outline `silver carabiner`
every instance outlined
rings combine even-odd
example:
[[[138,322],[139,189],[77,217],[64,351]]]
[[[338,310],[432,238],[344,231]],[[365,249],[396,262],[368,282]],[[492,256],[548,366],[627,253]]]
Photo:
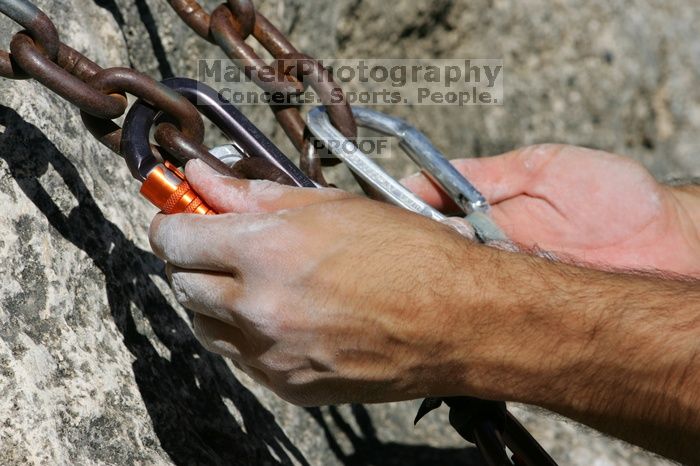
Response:
[[[352,111],[358,125],[392,136],[399,138],[400,146],[419,167],[446,192],[467,215],[466,219],[474,228],[481,242],[507,241],[506,236],[488,215],[490,207],[486,199],[435,147],[424,134],[401,119],[362,107],[353,107]],[[316,107],[307,115],[307,125],[316,138],[327,145],[333,154],[349,166],[351,170],[382,193],[388,201],[443,223],[452,223],[447,217],[435,210],[398,182],[375,163],[354,144],[342,135],[332,124],[323,107]],[[343,144],[329,144],[340,140]]]
[[[358,125],[399,139],[400,146],[412,160],[429,178],[442,187],[454,202],[467,214],[477,211],[487,213],[490,209],[488,202],[482,194],[460,173],[455,168],[424,134],[403,120],[380,112],[361,107],[353,107],[353,113]]]
[[[229,167],[233,168],[235,164],[239,162],[245,158],[244,152],[233,144],[230,143],[219,146],[210,149],[210,153],[218,159]]]
[[[375,163],[361,150],[334,127],[330,120],[328,115],[323,107],[318,107],[310,111],[307,117],[307,123],[310,130],[316,138],[327,144],[331,141],[347,141],[342,152],[336,150],[332,152],[363,180],[376,188],[383,196],[387,200],[398,206],[443,223],[447,220],[446,216],[430,206],[384,171],[380,166]]]

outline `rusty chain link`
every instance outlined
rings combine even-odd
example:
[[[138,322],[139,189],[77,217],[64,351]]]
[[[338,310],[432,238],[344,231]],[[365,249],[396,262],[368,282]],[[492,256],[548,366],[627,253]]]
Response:
[[[201,145],[204,135],[204,124],[198,110],[184,97],[146,75],[130,68],[117,67],[104,69],[79,52],[61,42],[57,30],[48,16],[27,0],[0,0],[0,11],[27,29],[14,35],[10,44],[10,53],[0,50],[0,76],[12,79],[32,78],[80,109],[84,125],[100,142],[116,153],[121,153],[121,128],[111,120],[125,115],[128,104],[125,93],[128,93],[149,103],[173,120],[184,139],[177,140],[184,144]],[[206,151],[200,151],[195,154],[217,170],[232,175],[238,174]],[[168,155],[154,146],[154,151],[163,157]]]
[[[353,139],[357,136],[357,127],[349,105],[342,90],[334,81],[331,73],[316,60],[298,51],[278,28],[271,24],[266,17],[256,10],[251,0],[229,0],[219,6],[209,15],[196,0],[167,0],[172,8],[185,23],[201,37],[221,48],[227,56],[243,69],[244,73],[264,91],[283,98],[286,103],[290,97],[301,93],[309,86],[315,91],[327,109],[332,122],[344,136]],[[337,164],[337,159],[319,157],[309,139],[310,135],[297,104],[285,105],[270,105],[276,119],[300,154],[300,165],[307,175],[320,184],[326,184],[321,171],[321,164]],[[251,35],[276,59],[272,65],[268,65],[245,41]],[[276,79],[259,79],[270,69],[274,70]]]

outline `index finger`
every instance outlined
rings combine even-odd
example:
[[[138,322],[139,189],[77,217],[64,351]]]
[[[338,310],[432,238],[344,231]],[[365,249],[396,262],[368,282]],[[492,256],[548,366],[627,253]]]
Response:
[[[234,273],[237,264],[255,260],[254,254],[260,252],[261,236],[265,231],[275,232],[284,221],[276,214],[226,214],[209,216],[190,214],[181,214],[169,215],[159,214],[154,218],[149,231],[149,240],[154,253],[162,259],[178,267],[199,270],[207,270]]]

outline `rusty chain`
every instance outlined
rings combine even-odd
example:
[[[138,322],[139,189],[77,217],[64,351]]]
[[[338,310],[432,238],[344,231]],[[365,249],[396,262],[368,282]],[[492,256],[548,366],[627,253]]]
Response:
[[[100,142],[115,152],[120,153],[121,128],[111,120],[123,116],[127,108],[126,93],[142,98],[178,122],[175,130],[162,124],[155,129],[156,141],[169,148],[168,152],[155,150],[163,156],[177,157],[180,162],[193,157],[201,158],[218,170],[234,174],[210,156],[203,144],[203,121],[193,105],[144,74],[129,68],[102,68],[79,52],[61,42],[55,26],[47,15],[27,0],[0,0],[0,11],[26,29],[12,37],[9,53],[0,49],[0,76],[11,79],[33,78],[80,109],[85,126]],[[357,136],[357,126],[342,90],[334,81],[330,72],[314,59],[298,51],[284,35],[263,15],[256,10],[251,0],[230,0],[216,8],[210,16],[195,0],[168,0],[175,11],[198,35],[218,46],[231,58],[242,66],[246,75],[266,92],[280,97],[286,101],[311,87],[327,107],[331,120],[344,136],[353,139]],[[298,104],[271,105],[276,119],[300,154],[300,164],[303,171],[320,184],[326,185],[321,166],[338,163],[334,158],[321,158],[310,141],[311,136],[301,115]],[[245,41],[251,35],[274,57],[275,64],[268,66]],[[259,75],[270,68],[276,71],[275,79],[260,80]],[[372,190],[361,183],[371,195]]]
[[[104,69],[79,52],[61,42],[56,28],[48,16],[27,0],[0,0],[0,11],[25,28],[11,38],[10,53],[0,50],[0,76],[11,79],[21,79],[32,78],[80,109],[86,127],[103,145],[120,154],[121,128],[111,120],[124,116],[128,105],[126,93],[146,101],[172,119],[189,144],[201,144],[204,136],[204,124],[199,112],[187,99],[146,75],[130,68],[115,67]],[[195,154],[218,171],[233,175],[237,173],[206,151],[200,151]],[[170,155],[154,148],[162,157]],[[173,160],[180,163],[187,159]]]
[[[285,102],[289,102],[289,97],[301,93],[309,86],[315,91],[326,108],[332,122],[344,136],[353,139],[357,136],[357,127],[349,105],[342,90],[334,81],[329,71],[313,58],[299,52],[282,32],[254,7],[252,0],[228,0],[208,14],[196,0],[167,0],[172,8],[185,23],[202,38],[220,47],[225,54],[243,69],[244,73],[264,91],[283,98]],[[326,184],[320,167],[324,164],[336,164],[338,160],[331,158],[320,158],[309,140],[311,136],[301,115],[299,105],[271,105],[274,116],[300,154],[300,166],[306,174],[320,184]],[[268,65],[245,41],[252,35],[275,60],[272,65]],[[269,69],[275,70],[275,79],[259,79]]]

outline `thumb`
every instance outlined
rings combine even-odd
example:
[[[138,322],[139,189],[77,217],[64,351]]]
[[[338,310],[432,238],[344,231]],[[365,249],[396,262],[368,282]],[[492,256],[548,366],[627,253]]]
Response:
[[[541,149],[542,145],[517,150],[501,155],[483,158],[458,159],[452,162],[459,172],[463,175],[485,196],[489,203],[496,204],[525,193],[532,185],[540,169],[549,159]],[[450,210],[455,206],[444,191],[423,173],[418,173],[402,180],[402,183],[435,208],[443,210]]]
[[[220,213],[260,213],[297,208],[317,203],[341,199],[352,195],[340,190],[328,188],[321,189],[292,187],[265,180],[244,180],[222,175],[217,172],[200,160],[192,160],[187,163],[185,172],[187,180],[192,187],[211,208]]]

